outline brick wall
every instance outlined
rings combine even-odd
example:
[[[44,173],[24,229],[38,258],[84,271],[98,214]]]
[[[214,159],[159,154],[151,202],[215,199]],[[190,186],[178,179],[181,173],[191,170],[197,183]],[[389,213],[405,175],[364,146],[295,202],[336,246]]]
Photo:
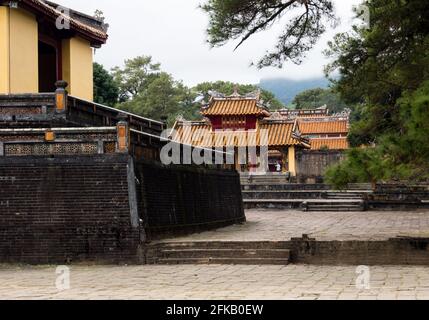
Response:
[[[137,162],[135,170],[140,183],[139,194],[139,210],[142,216],[147,234],[150,239],[210,229],[235,223],[245,221],[240,182],[238,173],[234,171],[222,170],[213,170],[199,167],[179,166],[164,166],[160,164],[145,162]]]
[[[222,226],[245,220],[239,178],[237,172],[212,170],[194,167],[167,167],[151,162],[135,162],[126,154],[49,157],[0,157],[0,263],[13,262],[46,264],[51,263],[89,262],[106,263],[143,263],[144,241],[172,234],[180,234]]]
[[[46,158],[25,157],[17,158],[0,158],[0,262],[49,263],[61,263],[96,260],[100,262],[117,262],[135,260],[138,256],[139,230],[131,228],[127,173],[128,156],[119,155],[101,156]]]

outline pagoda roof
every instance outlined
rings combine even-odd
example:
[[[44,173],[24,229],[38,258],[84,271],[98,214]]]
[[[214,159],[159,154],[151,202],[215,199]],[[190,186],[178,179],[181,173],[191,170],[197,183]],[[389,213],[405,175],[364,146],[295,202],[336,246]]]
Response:
[[[245,95],[240,95],[236,89],[231,96],[226,96],[222,94],[216,92],[212,92],[212,96],[208,105],[202,108],[201,113],[205,116],[213,116],[217,115],[228,116],[237,116],[252,115],[268,117],[270,114],[269,110],[264,106],[262,100],[260,100],[260,91],[256,92]]]

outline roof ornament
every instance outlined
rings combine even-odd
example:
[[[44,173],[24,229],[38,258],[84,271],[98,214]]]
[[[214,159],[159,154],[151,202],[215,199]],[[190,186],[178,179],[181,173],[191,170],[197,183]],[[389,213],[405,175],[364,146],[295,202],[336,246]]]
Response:
[[[209,90],[208,93],[212,98],[225,98],[225,95],[214,90]]]
[[[349,108],[346,108],[342,111],[337,113],[332,116],[334,118],[347,118],[347,120],[350,116],[352,112],[353,111]]]
[[[252,92],[246,94],[245,96],[246,98],[250,98],[258,100],[260,100],[261,93],[261,89],[259,87],[258,89]]]
[[[185,122],[186,121],[183,115],[182,114],[178,114],[176,118],[176,121],[179,122]]]
[[[234,86],[234,91],[232,95],[230,96],[233,98],[237,98],[241,97],[241,96],[238,91],[238,86],[236,83]]]
[[[276,111],[277,112],[273,112],[270,117],[270,120],[279,120],[283,119],[282,114],[281,116],[280,112]]]

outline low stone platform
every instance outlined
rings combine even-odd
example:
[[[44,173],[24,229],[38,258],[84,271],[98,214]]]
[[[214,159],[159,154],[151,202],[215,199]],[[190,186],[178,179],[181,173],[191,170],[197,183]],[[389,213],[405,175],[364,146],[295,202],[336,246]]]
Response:
[[[247,223],[185,237],[156,242],[149,245],[146,252],[146,262],[158,264],[247,264],[251,265],[301,263],[327,265],[429,265],[429,211],[400,212],[313,212],[250,210],[247,215],[248,219]]]
[[[296,237],[301,237],[304,233],[319,241],[343,241],[347,240],[374,241],[380,241],[398,237],[412,237],[429,238],[429,210],[424,209],[415,211],[396,211],[392,212],[382,211],[350,212],[303,212],[299,210],[259,210],[253,209],[246,211],[247,222],[245,223],[215,230],[167,240],[176,242],[191,241],[286,241]]]

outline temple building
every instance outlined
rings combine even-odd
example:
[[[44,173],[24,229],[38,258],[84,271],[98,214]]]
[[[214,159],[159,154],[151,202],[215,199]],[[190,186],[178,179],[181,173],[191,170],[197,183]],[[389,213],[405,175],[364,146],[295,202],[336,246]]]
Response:
[[[270,172],[290,173],[291,176],[296,176],[300,167],[304,168],[307,164],[299,165],[302,158],[299,154],[326,150],[332,153],[340,153],[349,148],[347,137],[349,129],[349,114],[347,110],[341,114],[329,115],[328,107],[308,110],[281,110],[272,112],[267,109],[260,97],[260,93],[253,93],[242,96],[236,90],[232,96],[226,96],[214,91],[208,104],[204,104],[201,110],[204,120],[200,121],[187,121],[179,116],[172,130],[172,139],[181,143],[207,148],[217,148],[221,146],[234,148],[236,158],[238,147],[255,146],[258,151],[256,159],[249,157],[240,165],[240,160],[236,159],[236,169],[243,173],[256,171],[256,167],[261,164],[261,149],[266,144],[268,148],[268,167]],[[263,137],[264,133],[266,135],[265,143]],[[255,138],[248,139],[253,134]]]
[[[70,95],[91,101],[93,97],[93,48],[100,48],[107,40],[107,26],[101,20],[48,1],[35,0],[0,1],[0,94],[21,94],[55,92],[55,81],[64,80],[68,83],[68,91]]]
[[[347,109],[342,112],[336,114],[330,115],[327,106],[323,106],[317,109],[289,110],[280,110],[279,113],[285,118],[289,120],[296,120],[299,122],[302,135],[310,140],[311,146],[311,150],[345,150],[350,147],[347,138],[349,131],[349,124],[350,110]]]
[[[256,172],[261,163],[263,157],[261,153],[265,145],[268,152],[268,166],[270,171],[289,172],[293,177],[296,173],[296,151],[311,148],[309,141],[301,136],[298,120],[289,120],[270,112],[264,105],[260,98],[260,92],[253,93],[242,96],[236,90],[233,95],[227,96],[217,93],[213,94],[208,104],[204,105],[201,112],[205,120],[191,122],[178,118],[172,130],[172,139],[181,143],[208,148],[215,148],[222,147],[235,149],[235,156],[238,156],[237,148],[244,147],[256,148],[256,160],[250,155],[241,163],[237,158],[236,169],[241,172]]]

